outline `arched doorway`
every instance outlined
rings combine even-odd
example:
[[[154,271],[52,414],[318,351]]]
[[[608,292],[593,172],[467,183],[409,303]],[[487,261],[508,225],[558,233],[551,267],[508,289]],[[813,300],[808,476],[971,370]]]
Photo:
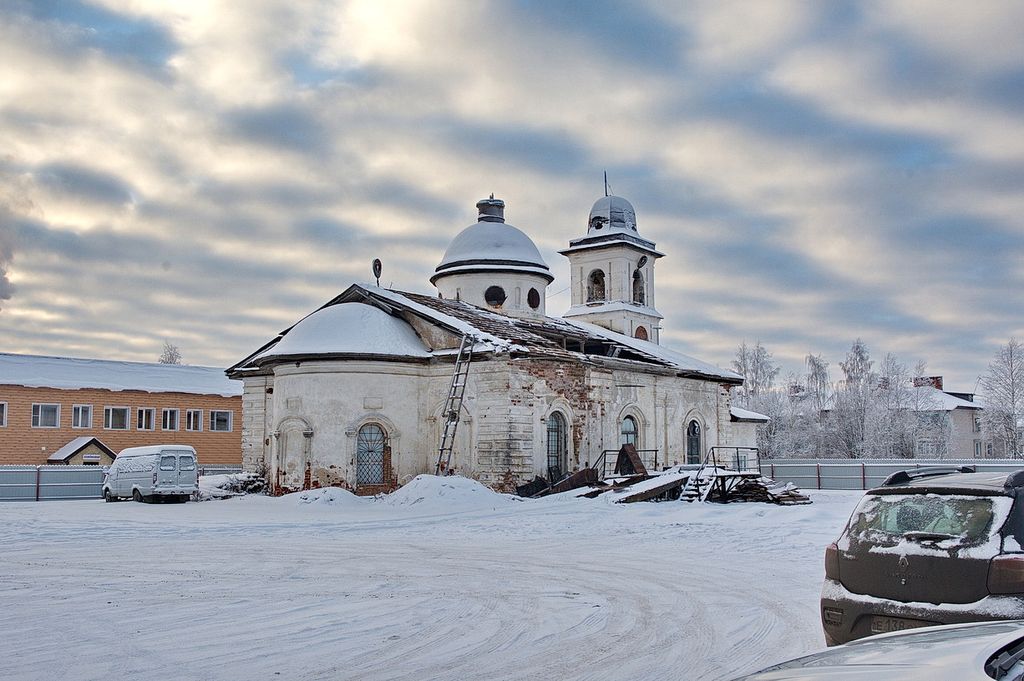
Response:
[[[701,428],[699,423],[695,420],[691,420],[687,427],[686,436],[687,464],[698,464],[702,462],[701,439]]]
[[[385,451],[387,444],[387,436],[383,427],[379,424],[371,422],[363,425],[358,429],[356,448],[356,486],[385,485]]]
[[[620,445],[624,445],[629,444],[638,448],[638,425],[636,419],[631,416],[625,416],[621,423],[620,438]]]
[[[558,412],[553,412],[547,419],[547,464],[549,481],[555,482],[561,479],[567,470],[567,425],[564,416]]]

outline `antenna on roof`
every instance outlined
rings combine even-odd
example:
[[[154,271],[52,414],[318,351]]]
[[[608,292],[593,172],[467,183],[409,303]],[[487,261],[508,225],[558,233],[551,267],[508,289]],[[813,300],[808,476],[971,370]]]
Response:
[[[495,197],[494,196],[494,193],[492,192],[489,197],[492,201]]]
[[[609,196],[609,190],[607,176],[607,172],[605,169],[604,174],[604,192],[606,197]]]
[[[374,276],[376,280],[376,286],[379,287],[379,282],[382,271],[382,263],[380,259],[375,258],[372,262],[372,271]]]

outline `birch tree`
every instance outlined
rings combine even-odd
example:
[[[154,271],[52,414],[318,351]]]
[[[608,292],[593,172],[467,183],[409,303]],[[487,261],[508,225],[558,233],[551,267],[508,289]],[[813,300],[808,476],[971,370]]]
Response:
[[[1013,337],[1008,343],[1000,348],[981,379],[984,401],[984,408],[981,416],[983,433],[997,451],[1001,450],[1004,456],[1015,458],[1024,457],[1024,363],[1024,346]]]

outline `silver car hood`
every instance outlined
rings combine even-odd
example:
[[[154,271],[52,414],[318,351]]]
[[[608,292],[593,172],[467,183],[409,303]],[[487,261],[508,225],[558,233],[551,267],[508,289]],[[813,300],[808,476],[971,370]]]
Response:
[[[984,665],[992,655],[1024,637],[1024,620],[951,625],[873,636],[773,666],[734,681],[803,681],[824,680],[841,681],[895,679],[902,681],[937,681],[941,679],[955,679],[959,681],[985,681],[991,678],[984,672]]]

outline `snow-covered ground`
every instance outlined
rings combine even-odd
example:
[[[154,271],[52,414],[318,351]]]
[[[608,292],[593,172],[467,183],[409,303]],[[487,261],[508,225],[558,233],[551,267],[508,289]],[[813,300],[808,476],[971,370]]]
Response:
[[[813,506],[779,507],[761,504],[611,503],[609,498],[579,499],[566,495],[530,502],[497,495],[465,479],[424,477],[385,499],[360,499],[338,489],[275,497],[254,496],[180,505],[107,504],[97,501],[0,504],[0,680],[164,679],[460,679],[726,679],[823,646],[817,611],[824,547],[833,541],[861,494],[854,492],[812,492]]]

